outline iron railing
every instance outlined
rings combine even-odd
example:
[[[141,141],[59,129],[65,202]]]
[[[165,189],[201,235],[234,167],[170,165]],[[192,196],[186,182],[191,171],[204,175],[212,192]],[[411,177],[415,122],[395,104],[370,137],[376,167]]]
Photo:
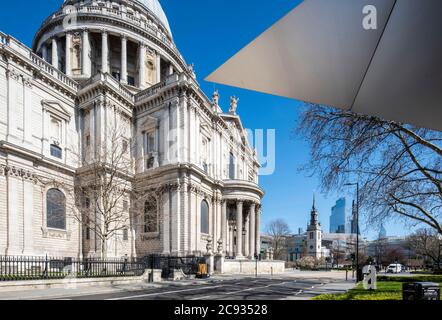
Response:
[[[121,259],[109,259],[87,258],[80,259],[72,258],[43,257],[27,256],[0,256],[0,281],[36,280],[74,278],[122,277],[139,276],[143,274],[145,270],[145,263],[141,260],[125,258]]]
[[[184,256],[180,257],[168,256],[154,255],[150,255],[143,258],[145,265],[147,269],[151,269],[162,270],[162,278],[168,279],[173,270],[182,270],[185,275],[190,276],[195,275],[198,271],[198,263],[205,263],[205,259],[200,257],[192,256]]]

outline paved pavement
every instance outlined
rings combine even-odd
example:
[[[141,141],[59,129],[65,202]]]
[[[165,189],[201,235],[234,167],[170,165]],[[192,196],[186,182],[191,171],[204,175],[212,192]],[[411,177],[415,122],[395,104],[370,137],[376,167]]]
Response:
[[[354,281],[345,281],[345,273],[289,272],[280,276],[261,276],[257,278],[240,276],[219,276],[205,281],[189,280],[178,282],[164,282],[160,284],[144,284],[106,287],[98,288],[82,288],[31,290],[20,292],[0,292],[0,299],[48,299],[55,300],[59,299],[68,300],[307,300],[324,293],[342,293],[354,287]]]

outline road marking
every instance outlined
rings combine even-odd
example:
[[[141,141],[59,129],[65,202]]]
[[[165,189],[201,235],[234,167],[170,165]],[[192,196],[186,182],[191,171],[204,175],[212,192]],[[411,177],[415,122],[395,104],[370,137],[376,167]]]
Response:
[[[200,290],[209,289],[213,289],[221,287],[223,287],[223,285],[219,285],[217,286],[203,287],[188,289],[171,291],[155,293],[151,293],[133,296],[119,297],[120,298],[105,299],[110,301],[119,300],[123,300],[134,299],[152,296],[157,296],[170,294],[183,292],[187,292]]]
[[[231,295],[243,292],[249,291],[253,291],[259,289],[263,289],[268,288],[274,286],[284,285],[290,283],[292,283],[292,281],[287,281],[289,282],[284,282],[276,284],[271,284],[266,286],[258,287],[254,287],[246,289],[235,291],[233,292],[221,293],[219,294],[224,296],[227,295]],[[192,299],[190,300],[201,300],[210,298],[212,296],[202,296],[204,297],[200,297]]]

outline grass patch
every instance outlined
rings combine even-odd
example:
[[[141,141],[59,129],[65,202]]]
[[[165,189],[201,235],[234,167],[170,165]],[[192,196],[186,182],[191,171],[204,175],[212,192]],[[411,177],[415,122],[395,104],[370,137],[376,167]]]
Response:
[[[397,277],[393,276],[389,277],[385,276],[378,276],[377,290],[373,291],[364,290],[362,282],[360,283],[353,289],[343,294],[325,294],[314,298],[313,300],[402,300],[402,285],[406,282],[434,282],[439,283],[442,289],[442,276],[434,275],[419,275],[421,276],[405,277]]]
[[[402,282],[400,283],[407,282],[431,282],[442,283],[442,275],[413,275],[412,277],[404,276],[379,276],[377,277],[378,281],[387,282]]]
[[[374,291],[368,291],[364,289],[362,283],[358,284],[355,288],[344,294],[330,294],[320,295],[312,300],[402,300],[402,283],[389,281],[390,282],[378,282],[378,289]]]

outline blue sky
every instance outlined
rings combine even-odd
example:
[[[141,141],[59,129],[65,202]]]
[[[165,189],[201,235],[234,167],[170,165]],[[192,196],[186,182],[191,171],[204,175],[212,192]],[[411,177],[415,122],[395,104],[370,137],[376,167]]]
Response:
[[[299,102],[281,98],[205,82],[204,78],[297,5],[299,0],[221,0],[160,0],[169,19],[176,44],[188,63],[194,63],[198,79],[203,89],[209,97],[215,88],[219,89],[221,97],[220,104],[227,111],[231,94],[240,97],[238,109],[245,127],[253,129],[276,129],[276,170],[273,175],[261,177],[261,184],[266,191],[266,196],[263,202],[263,230],[266,223],[276,218],[286,219],[294,233],[300,226],[305,230],[312,202],[313,192],[320,189],[317,178],[308,178],[305,173],[299,173],[298,168],[308,161],[308,147],[301,137],[295,137],[292,132],[298,118]],[[43,1],[23,0],[18,5],[13,1],[3,1],[0,13],[0,30],[13,36],[29,46],[42,21],[61,4],[63,0],[47,0]],[[340,196],[347,196],[350,204],[353,194],[344,195],[331,194],[326,197],[317,193],[317,204],[323,228],[328,231],[331,208]],[[389,235],[402,235],[408,233],[408,229],[400,223],[396,222],[385,225]],[[363,235],[372,238],[378,233],[374,230],[367,230]],[[362,224],[360,228],[364,231],[366,225]]]

